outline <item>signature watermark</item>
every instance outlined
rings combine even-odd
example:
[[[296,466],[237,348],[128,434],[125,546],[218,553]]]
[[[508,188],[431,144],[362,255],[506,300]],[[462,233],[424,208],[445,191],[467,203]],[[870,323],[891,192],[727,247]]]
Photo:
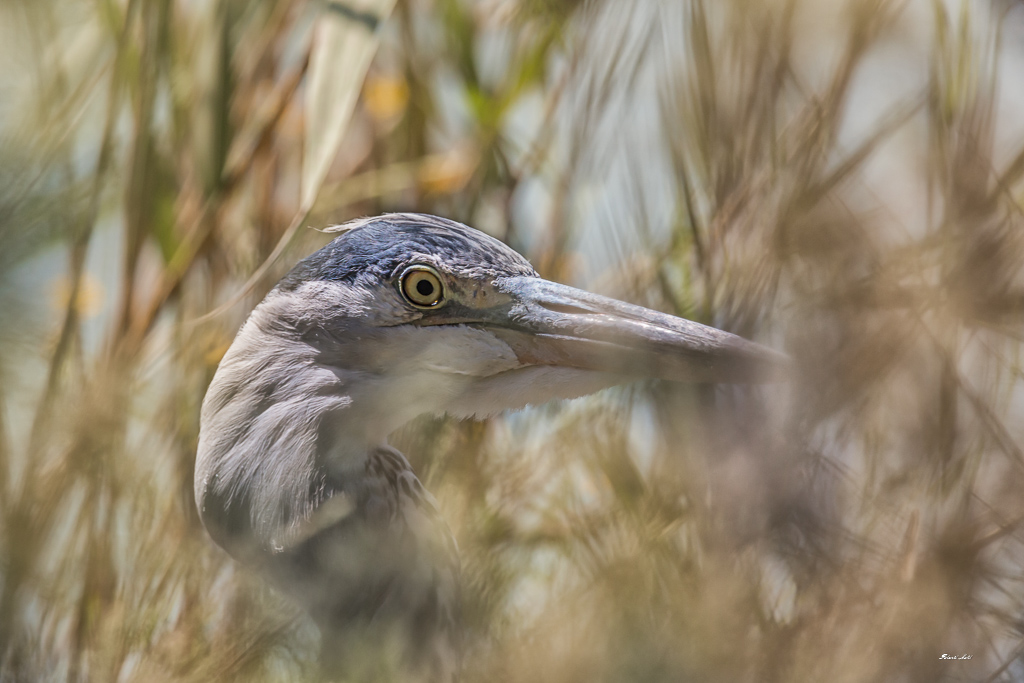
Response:
[[[952,654],[941,654],[939,659],[950,660],[969,660],[973,658],[973,655],[969,654],[954,655]]]

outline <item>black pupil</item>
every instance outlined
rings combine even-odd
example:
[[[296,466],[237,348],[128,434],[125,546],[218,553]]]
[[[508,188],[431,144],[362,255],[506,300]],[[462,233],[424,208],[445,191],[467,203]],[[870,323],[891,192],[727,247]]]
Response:
[[[420,295],[425,296],[431,296],[434,292],[434,285],[426,279],[422,279],[417,282],[415,286],[416,290]]]

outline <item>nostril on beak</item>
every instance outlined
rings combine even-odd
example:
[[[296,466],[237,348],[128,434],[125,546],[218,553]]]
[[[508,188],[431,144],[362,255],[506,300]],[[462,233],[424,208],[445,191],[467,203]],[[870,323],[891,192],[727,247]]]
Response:
[[[574,305],[549,302],[541,302],[541,306],[548,310],[558,313],[573,314],[593,314],[593,311],[580,307]]]

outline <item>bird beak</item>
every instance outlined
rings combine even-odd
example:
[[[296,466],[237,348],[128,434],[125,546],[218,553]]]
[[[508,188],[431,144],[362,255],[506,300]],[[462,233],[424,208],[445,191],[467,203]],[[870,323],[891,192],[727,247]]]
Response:
[[[684,319],[534,277],[508,277],[494,282],[496,289],[510,297],[511,303],[496,310],[483,322],[493,333],[510,346],[522,364],[572,367],[638,377],[648,377],[684,382],[752,383],[778,381],[788,375],[789,359],[782,354],[732,334]]]

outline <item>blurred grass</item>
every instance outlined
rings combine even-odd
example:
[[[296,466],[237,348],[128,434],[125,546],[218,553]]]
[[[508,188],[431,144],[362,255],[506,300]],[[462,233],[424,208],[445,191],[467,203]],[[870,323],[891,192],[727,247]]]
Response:
[[[1023,9],[1020,3],[864,0],[589,3],[528,0],[399,0],[309,222],[315,226],[389,210],[429,211],[474,224],[525,252],[544,274],[723,327],[789,351],[799,363],[794,385],[761,389],[644,384],[476,424],[421,418],[393,437],[437,496],[462,548],[467,586],[467,680],[990,681],[1024,679],[1021,384],[1024,152]],[[200,402],[213,370],[246,313],[293,261],[327,240],[313,229],[282,239],[297,224],[313,2],[11,0],[0,7],[0,553],[0,680],[295,680],[314,672],[316,631],[293,608],[232,564],[205,536],[194,511],[191,480]]]

